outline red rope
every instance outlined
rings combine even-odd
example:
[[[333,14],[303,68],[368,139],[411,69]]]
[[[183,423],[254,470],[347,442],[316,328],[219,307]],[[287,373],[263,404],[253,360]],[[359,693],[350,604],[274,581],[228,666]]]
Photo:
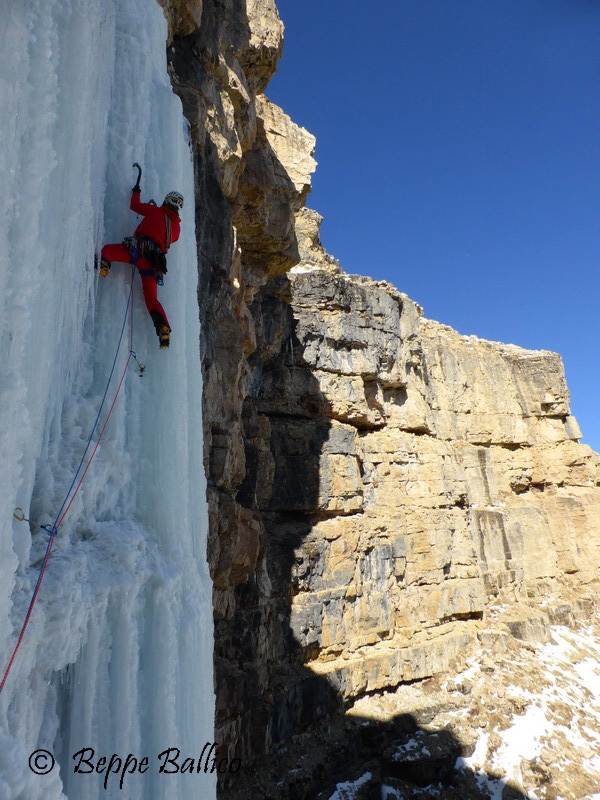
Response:
[[[58,529],[68,512],[82,484],[91,463],[95,455],[107,425],[113,410],[123,382],[131,359],[131,351],[128,357],[113,400],[104,423],[102,427],[93,450],[77,485],[55,528]]]
[[[56,527],[53,531],[48,544],[45,556],[39,576],[21,632],[3,676],[0,686],[0,693],[3,688],[13,663],[22,641],[32,613],[50,555],[53,543],[56,535],[57,530]]]
[[[25,635],[48,563],[56,535],[72,504],[83,482],[96,453],[114,408],[124,380],[133,352],[132,348],[133,338],[133,315],[131,306],[129,305],[130,322],[129,353],[117,389],[93,450],[87,462],[84,470],[61,516],[51,530],[51,534],[41,568],[24,623],[21,629],[20,634],[0,683],[0,692],[2,691],[15,658]]]

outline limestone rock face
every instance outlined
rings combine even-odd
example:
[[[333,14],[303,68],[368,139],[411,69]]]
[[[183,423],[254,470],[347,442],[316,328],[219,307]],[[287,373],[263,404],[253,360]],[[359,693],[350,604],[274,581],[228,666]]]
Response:
[[[298,126],[276,106],[260,95],[256,101],[257,133],[253,148],[246,157],[246,167],[240,179],[240,190],[235,202],[235,218],[238,242],[244,253],[245,260],[257,270],[265,269],[269,278],[287,271],[299,261],[298,244],[295,231],[295,214],[302,206],[310,186],[310,176],[317,164],[312,157],[315,144],[314,137]]]
[[[348,697],[444,671],[454,656],[470,644],[491,602],[526,603],[508,627],[518,639],[543,638],[544,621],[534,606],[541,599],[569,599],[574,588],[583,592],[596,580],[600,561],[600,476],[598,455],[577,442],[560,357],[465,337],[422,317],[417,305],[388,285],[323,270],[311,270],[290,276],[293,348],[281,336],[285,354],[262,381],[257,411],[270,421],[270,446],[275,466],[270,493],[264,494],[264,510],[311,514],[310,521],[289,523],[305,540],[294,552],[290,625],[317,674],[332,675],[337,691]]]
[[[168,39],[171,40],[174,35],[185,35],[190,33],[197,29],[201,23],[203,0],[157,0],[159,4],[162,8],[168,23],[169,27]]]
[[[320,242],[319,231],[323,218],[315,211],[306,207],[302,207],[295,216],[295,227],[298,243],[301,266],[296,269],[301,272],[313,268],[327,269],[335,273],[342,272],[339,262],[324,249]]]
[[[168,68],[190,124],[195,165],[204,435],[210,528],[208,558],[214,583],[216,740],[245,764],[243,776],[219,776],[223,798],[315,798],[334,773],[386,749],[391,728],[348,720],[344,708],[411,682],[456,674],[470,654],[551,643],[552,625],[579,626],[593,614],[600,561],[600,457],[580,443],[559,355],[469,338],[424,317],[421,307],[389,284],[346,274],[319,241],[320,216],[305,207],[314,162],[315,139],[263,95],[281,54],[283,29],[272,0],[160,0],[169,21]],[[404,715],[393,722],[396,733],[407,723]],[[456,755],[455,742],[444,751]]]

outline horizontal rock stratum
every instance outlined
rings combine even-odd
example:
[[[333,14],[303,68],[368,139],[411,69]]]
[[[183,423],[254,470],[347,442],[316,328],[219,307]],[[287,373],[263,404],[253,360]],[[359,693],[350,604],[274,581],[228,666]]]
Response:
[[[600,476],[598,455],[577,441],[581,433],[570,413],[562,362],[555,353],[531,351],[468,337],[423,317],[417,305],[389,285],[323,270],[300,270],[290,277],[296,344],[293,364],[277,375],[265,413],[275,416],[279,449],[273,450],[274,492],[264,500],[265,508],[280,508],[292,450],[300,446],[318,462],[318,489],[307,486],[308,497],[295,487],[294,506],[316,516],[297,553],[292,575],[298,589],[292,600],[291,626],[299,642],[315,654],[310,660],[320,674],[331,673],[344,697],[447,670],[449,661],[474,636],[491,600],[534,607],[538,601],[590,594],[600,565]]]
[[[560,357],[551,352],[535,352],[465,336],[423,317],[416,304],[387,284],[319,269],[299,269],[289,276],[291,320],[279,335],[282,351],[267,365],[261,363],[262,380],[257,406],[261,428],[257,498],[262,515],[303,514],[302,519],[276,520],[278,534],[299,542],[291,571],[291,629],[317,673],[335,676],[336,689],[347,697],[446,670],[450,656],[464,648],[492,598],[530,603],[590,590],[600,562],[600,476],[598,455],[576,440],[581,435],[569,411],[569,399]]]

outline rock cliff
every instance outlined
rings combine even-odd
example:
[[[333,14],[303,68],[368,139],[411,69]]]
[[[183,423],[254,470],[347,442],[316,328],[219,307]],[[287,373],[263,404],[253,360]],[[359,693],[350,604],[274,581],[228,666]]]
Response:
[[[551,641],[553,625],[577,626],[592,619],[600,559],[600,458],[579,441],[559,355],[469,338],[425,317],[413,301],[388,284],[346,274],[318,242],[319,216],[304,207],[313,170],[315,140],[263,95],[281,54],[283,30],[273,0],[160,0],[169,21],[168,61],[173,83],[190,122],[195,163],[205,452],[210,518],[209,561],[214,582],[216,739],[244,763],[244,776],[221,786],[226,797],[313,797],[338,774],[382,752],[412,714],[412,725],[422,725],[416,701],[391,714],[395,726],[373,711],[375,700],[418,680],[424,686],[459,673],[471,655],[483,653],[496,671],[519,651]],[[457,734],[451,762],[465,749]],[[427,795],[478,797],[475,783],[460,795]],[[485,689],[476,694],[485,709]]]

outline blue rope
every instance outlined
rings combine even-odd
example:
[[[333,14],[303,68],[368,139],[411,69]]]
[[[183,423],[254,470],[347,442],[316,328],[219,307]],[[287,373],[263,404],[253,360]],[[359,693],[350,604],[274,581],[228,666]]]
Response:
[[[113,363],[98,413],[83,454],[74,477],[53,525],[44,525],[40,526],[50,535],[35,587],[20,634],[0,683],[0,692],[2,691],[13,663],[26,631],[48,562],[53,544],[58,531],[58,527],[62,521],[62,514],[72,491],[90,445],[101,414],[112,378],[121,346],[127,320],[130,310],[133,289],[134,267],[132,267],[131,284],[122,327]],[[115,402],[129,363],[129,357],[110,411],[100,436],[101,437]],[[85,475],[85,471],[75,493],[76,494]],[[67,511],[73,501],[74,494],[67,507]],[[130,342],[130,358],[132,351],[132,342]]]
[[[133,289],[133,282],[135,267],[132,266],[131,283],[122,326],[115,355],[99,409],[80,461],[64,500],[56,516],[54,523],[50,529],[55,532],[57,523],[61,516],[63,510],[75,485],[77,478],[81,469],[90,446],[106,399],[119,354],[130,307]],[[46,530],[50,526],[43,526]]]

